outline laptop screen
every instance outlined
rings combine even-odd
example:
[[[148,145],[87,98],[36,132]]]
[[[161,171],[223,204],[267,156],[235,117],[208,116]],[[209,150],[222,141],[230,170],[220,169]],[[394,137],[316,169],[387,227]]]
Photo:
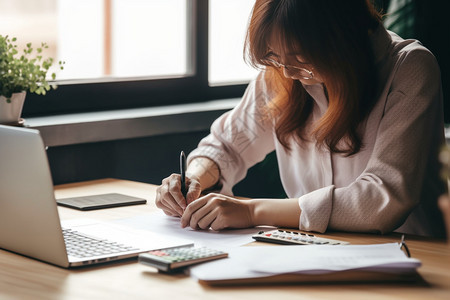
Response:
[[[52,180],[44,144],[37,130],[0,125],[0,237],[0,248],[15,252],[54,264],[62,266],[68,265],[68,261],[55,199]]]

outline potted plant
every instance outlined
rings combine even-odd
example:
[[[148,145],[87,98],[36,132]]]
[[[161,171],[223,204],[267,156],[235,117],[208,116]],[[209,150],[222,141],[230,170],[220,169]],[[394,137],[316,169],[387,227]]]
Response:
[[[47,80],[47,74],[54,61],[53,58],[43,58],[42,53],[44,49],[48,48],[48,44],[42,43],[41,47],[33,48],[31,43],[28,43],[22,53],[19,53],[16,42],[18,39],[0,35],[0,124],[4,124],[15,125],[20,124],[22,120],[20,118],[25,97],[27,92],[43,95],[52,88],[56,88],[56,85],[51,85]],[[63,62],[59,61],[59,68],[63,70]],[[52,72],[51,76],[54,80],[56,75]]]

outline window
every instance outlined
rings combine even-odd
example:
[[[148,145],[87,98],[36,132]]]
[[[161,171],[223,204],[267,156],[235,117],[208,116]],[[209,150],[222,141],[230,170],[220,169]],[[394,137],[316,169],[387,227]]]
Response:
[[[118,79],[126,77],[138,77],[183,75],[187,74],[187,0],[43,0],[0,0],[3,8],[0,12],[2,33],[18,37],[22,47],[29,42],[36,46],[44,41],[50,46],[47,55],[66,62],[64,71],[54,68],[59,81],[78,79],[94,82],[98,79]]]
[[[187,74],[187,42],[187,23],[186,0],[154,0],[150,1],[136,0],[53,0],[57,2],[58,36],[57,40],[58,50],[58,59],[66,61],[65,70],[59,74],[58,79],[113,78],[183,75]]]
[[[58,89],[43,96],[28,94],[23,113],[24,117],[55,114],[141,107],[203,101],[242,96],[248,81],[253,75],[245,65],[242,56],[245,28],[254,0],[142,0],[0,0],[0,34],[18,37],[18,42],[38,44],[43,40],[49,44],[48,55],[65,62],[65,69],[57,75]],[[227,42],[231,49],[217,53],[217,37],[229,39],[231,35],[225,36],[227,23],[233,32],[240,31],[238,40]],[[224,9],[230,7],[242,13],[229,16]],[[216,61],[228,61],[227,66],[233,65],[234,73]]]
[[[256,76],[257,71],[244,63],[243,56],[243,45],[245,41],[246,31],[247,25],[252,8],[256,0],[210,0],[209,19],[209,65],[208,80],[211,85],[220,85],[241,82],[248,82],[252,77]]]

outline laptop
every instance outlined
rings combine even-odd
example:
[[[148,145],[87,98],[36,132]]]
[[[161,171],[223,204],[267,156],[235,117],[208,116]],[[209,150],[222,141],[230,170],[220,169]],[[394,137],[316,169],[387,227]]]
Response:
[[[194,245],[191,241],[178,238],[168,237],[145,230],[139,230],[128,226],[88,219],[71,220],[63,222],[64,228],[62,228],[55,199],[52,179],[44,144],[38,130],[0,125],[0,248],[65,268],[82,266],[135,257],[140,253],[152,250]]]

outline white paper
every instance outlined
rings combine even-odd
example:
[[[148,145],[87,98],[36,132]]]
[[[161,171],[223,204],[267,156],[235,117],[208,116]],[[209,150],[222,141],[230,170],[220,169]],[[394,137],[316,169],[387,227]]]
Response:
[[[187,239],[193,241],[198,246],[206,246],[216,248],[223,248],[240,246],[255,241],[251,236],[262,230],[273,230],[273,227],[261,227],[245,229],[229,229],[220,231],[204,230],[195,230],[189,227],[181,229],[180,218],[167,216],[161,211],[155,212],[155,213],[128,218],[116,220],[116,222],[136,228],[150,231],[172,237]]]
[[[192,245],[193,241],[186,239],[174,238],[148,231],[134,228],[111,222],[106,222],[93,219],[84,218],[80,219],[75,219],[63,220],[61,223],[63,227],[72,229],[87,235],[116,242],[137,248],[145,251],[182,246]]]
[[[394,243],[388,244],[362,245],[312,245],[304,247],[299,246],[283,249],[283,255],[279,255],[276,260],[264,260],[251,267],[253,271],[276,274],[315,270],[320,270],[339,271],[353,269],[358,269],[376,266],[392,266],[392,267],[404,265],[408,266],[413,262],[419,262],[415,259],[408,258],[400,248],[399,244]]]
[[[191,277],[201,280],[221,280],[234,279],[255,278],[269,276],[269,274],[265,275],[251,270],[251,265],[258,263],[258,259],[269,259],[266,257],[262,257],[262,252],[264,252],[265,248],[273,248],[286,247],[284,246],[264,246],[262,247],[252,246],[246,247],[239,247],[228,249],[229,257],[197,265],[190,268],[190,272]]]
[[[190,272],[193,277],[202,280],[221,280],[251,278],[256,278],[287,273],[320,274],[348,270],[367,270],[400,273],[413,271],[421,265],[419,260],[406,257],[396,242],[391,244],[363,245],[317,245],[283,246],[242,247],[229,249],[229,258],[210,262],[192,267]]]

